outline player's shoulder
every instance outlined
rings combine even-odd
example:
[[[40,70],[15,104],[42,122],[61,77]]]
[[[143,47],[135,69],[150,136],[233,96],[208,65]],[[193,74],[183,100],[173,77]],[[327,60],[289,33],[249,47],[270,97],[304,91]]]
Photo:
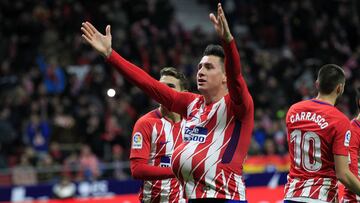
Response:
[[[304,101],[300,101],[295,103],[291,105],[290,109],[298,108],[301,107],[305,106],[308,102],[308,100],[302,100]]]
[[[157,109],[155,109],[145,114],[139,118],[136,122],[136,124],[148,124],[153,123],[161,119],[162,117],[160,111]]]
[[[348,121],[349,123],[349,119],[339,110],[331,104],[326,102],[315,99],[308,99],[310,100],[306,100],[298,102],[292,105],[289,109],[289,111],[312,111],[320,113],[325,112],[327,112],[327,116],[328,115],[336,119],[343,121]]]
[[[351,120],[351,122],[352,126],[357,127],[360,129],[360,121],[355,118]]]
[[[178,92],[179,97],[183,100],[185,100],[189,102],[190,103],[196,101],[198,102],[203,96],[200,94],[198,94],[190,92]]]
[[[338,120],[340,122],[345,122],[350,123],[350,120],[349,119],[345,114],[335,107],[334,107],[330,109],[329,109],[331,117],[333,118],[331,119]]]
[[[356,120],[358,119],[353,119],[351,122],[351,130],[354,134],[355,133],[359,134],[360,137],[360,121]]]
[[[352,145],[357,145],[355,146],[359,147],[360,139],[360,122],[358,120],[354,119],[349,123],[351,123],[350,127],[351,135],[351,140],[353,140]]]

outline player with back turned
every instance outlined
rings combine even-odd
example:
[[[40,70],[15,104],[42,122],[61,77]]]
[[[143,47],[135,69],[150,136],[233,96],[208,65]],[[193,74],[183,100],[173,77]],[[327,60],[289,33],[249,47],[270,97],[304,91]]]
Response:
[[[356,89],[356,102],[358,113],[357,117],[352,120],[351,123],[351,137],[349,149],[350,162],[349,167],[352,173],[359,178],[360,178],[359,168],[358,161],[359,163],[360,142],[360,87]],[[351,203],[360,202],[360,196],[359,196],[352,192],[347,188],[345,188],[344,193],[342,200],[343,203]]]
[[[288,137],[288,141],[291,164],[287,183],[285,186],[285,202],[312,202],[317,203],[334,202],[338,202],[338,180],[355,193],[360,195],[360,183],[356,177],[350,171],[348,165],[348,147],[350,143],[351,134],[350,129],[350,123],[347,117],[333,106],[338,98],[343,94],[345,83],[345,76],[344,72],[339,66],[332,64],[327,64],[320,68],[316,84],[319,92],[316,98],[299,102],[291,106],[287,113],[286,122]]]
[[[210,45],[206,48],[203,56],[198,65],[197,80],[197,85],[200,95],[187,92],[177,92],[152,78],[141,69],[123,58],[111,48],[111,38],[110,25],[106,29],[106,35],[102,35],[89,21],[82,24],[83,38],[106,58],[108,62],[114,67],[127,79],[140,88],[147,94],[171,111],[179,113],[185,120],[185,128],[183,134],[186,141],[175,149],[171,161],[173,171],[184,187],[186,196],[190,202],[246,202],[245,191],[245,186],[242,179],[242,166],[250,144],[254,121],[254,108],[253,101],[241,72],[240,58],[235,41],[229,29],[221,4],[218,4],[217,16],[210,14],[210,19],[217,33],[222,41],[222,47],[217,45]]]

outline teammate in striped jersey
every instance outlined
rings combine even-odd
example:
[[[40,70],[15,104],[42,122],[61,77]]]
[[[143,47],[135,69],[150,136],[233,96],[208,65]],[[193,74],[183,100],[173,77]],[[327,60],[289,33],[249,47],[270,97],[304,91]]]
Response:
[[[120,72],[123,76],[143,90],[150,96],[171,111],[179,113],[185,120],[184,138],[185,142],[175,149],[172,159],[172,166],[176,176],[182,183],[189,202],[246,202],[245,191],[245,186],[242,179],[242,166],[250,144],[252,131],[254,124],[254,108],[253,101],[241,72],[240,58],[235,41],[230,32],[221,4],[218,4],[217,16],[210,14],[210,19],[222,41],[224,50],[219,46],[208,46],[198,66],[197,85],[201,95],[184,92],[177,92],[152,78],[141,69],[127,61],[111,49],[111,38],[110,25],[106,29],[106,35],[102,35],[89,21],[82,24],[83,38],[106,58],[108,62]]]
[[[318,78],[316,83],[319,91],[318,96],[314,99],[299,102],[291,106],[286,117],[286,123],[288,135],[288,141],[291,164],[287,183],[285,186],[285,202],[312,202],[316,203],[333,202],[338,202],[338,186],[337,181],[339,180],[347,187],[358,194],[360,194],[360,183],[354,175],[350,171],[348,165],[348,148],[351,136],[350,127],[350,123],[347,117],[337,109],[334,106],[338,97],[343,93],[345,82],[345,75],[343,70],[337,65],[329,64],[323,66],[319,71]]]
[[[360,88],[358,88],[356,92],[357,92],[356,99],[357,108],[359,112],[358,116],[351,121],[351,139],[349,149],[350,162],[349,166],[351,171],[355,176],[360,177],[359,168],[359,164],[358,166],[359,161],[360,143]],[[344,195],[342,201],[344,203],[351,203],[360,202],[360,196],[357,195],[352,192],[347,188],[345,188],[344,193]]]
[[[175,177],[171,169],[171,165],[170,161],[174,150],[177,146],[183,142],[182,130],[184,123],[180,115],[169,111],[162,104],[160,107],[148,113],[140,118],[136,123],[133,130],[130,158],[131,171],[134,178],[144,180],[143,184],[141,188],[139,198],[141,202],[148,203],[185,203],[186,201],[183,197],[183,191],[182,187]],[[160,75],[160,81],[170,87],[177,91],[186,91],[186,80],[184,75],[172,67],[162,68]]]

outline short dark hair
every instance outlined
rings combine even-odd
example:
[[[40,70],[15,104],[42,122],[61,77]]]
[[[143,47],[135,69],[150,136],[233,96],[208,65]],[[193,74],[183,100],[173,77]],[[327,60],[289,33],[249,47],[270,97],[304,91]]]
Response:
[[[225,54],[223,49],[222,46],[218,45],[217,45],[212,44],[208,45],[205,49],[203,53],[203,56],[207,56],[212,55],[220,57],[221,61],[224,62]]]
[[[338,84],[344,84],[345,82],[345,74],[342,68],[339,66],[335,64],[327,64],[323,66],[319,70],[318,74],[318,78],[317,79],[319,83],[319,92],[323,94],[330,94],[336,88]]]
[[[161,69],[160,74],[161,78],[163,76],[171,76],[177,79],[179,79],[180,85],[181,90],[188,90],[188,82],[186,76],[182,73],[173,67],[165,67]]]
[[[356,105],[359,112],[360,110],[360,87],[356,87],[358,88],[355,88],[356,96]]]

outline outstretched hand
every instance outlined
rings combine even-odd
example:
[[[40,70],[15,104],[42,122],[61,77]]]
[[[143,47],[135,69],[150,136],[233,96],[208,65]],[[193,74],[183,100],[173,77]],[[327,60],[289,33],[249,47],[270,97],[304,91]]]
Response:
[[[212,13],[211,12],[209,16],[211,21],[212,22],[217,33],[224,41],[229,42],[233,39],[233,36],[231,34],[226,18],[224,12],[222,8],[221,3],[218,3],[218,5],[217,16],[216,16]]]
[[[83,33],[82,36],[87,42],[101,54],[106,57],[110,55],[112,50],[111,45],[112,36],[111,35],[110,25],[106,25],[106,35],[101,34],[92,24],[88,22],[83,22],[82,25],[81,29]]]

